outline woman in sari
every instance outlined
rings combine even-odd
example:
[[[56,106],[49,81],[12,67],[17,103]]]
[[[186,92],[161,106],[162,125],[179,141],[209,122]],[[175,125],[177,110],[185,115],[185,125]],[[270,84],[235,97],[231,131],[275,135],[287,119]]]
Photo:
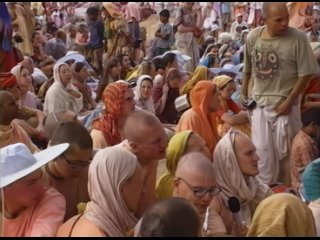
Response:
[[[30,89],[33,89],[32,83],[32,79],[29,70],[25,67],[21,65],[17,65],[11,69],[11,73],[15,75],[16,79],[21,91],[21,96],[19,100],[20,105],[28,107],[32,109],[42,109],[42,104],[39,98],[30,91]]]
[[[104,2],[102,6],[102,11],[104,12],[106,16],[105,23],[105,38],[107,41],[108,50],[107,53],[108,58],[113,57],[111,56],[116,56],[121,53],[121,48],[129,44],[129,31],[128,26],[120,10],[117,6],[110,2]]]
[[[220,108],[216,115],[217,115],[217,128],[218,134],[222,137],[228,132],[231,127],[234,127],[245,134],[251,137],[251,128],[249,120],[249,116],[247,112],[242,110],[233,100],[231,97],[236,90],[236,86],[234,80],[230,77],[225,75],[221,75],[214,78],[213,82],[215,83],[219,90],[219,94]]]
[[[72,73],[71,69],[68,64],[62,63],[57,63],[54,67],[54,83],[51,85],[46,94],[44,104],[44,112],[46,113],[58,111],[63,110],[69,110],[78,113],[83,109],[83,97],[81,93],[77,91],[77,89],[73,86],[72,81]]]
[[[174,27],[177,31],[175,35],[177,50],[179,50],[181,53],[191,57],[191,60],[186,63],[186,70],[192,72],[193,72],[199,62],[199,46],[198,39],[202,34],[199,28],[201,21],[201,10],[193,10],[194,2],[185,2],[184,4],[178,11],[176,19],[174,23]]]
[[[90,134],[93,140],[93,149],[100,149],[118,144],[125,139],[123,132],[123,127],[125,122],[127,118],[135,109],[134,95],[133,92],[127,83],[120,82],[116,82],[108,85],[105,89],[103,93],[103,102],[105,106],[105,112],[98,119],[94,120],[92,125],[93,127]]]
[[[214,112],[219,109],[219,104],[217,88],[212,82],[206,81],[199,81],[191,91],[190,94],[191,109],[184,112],[180,119],[176,128],[176,132],[180,132],[186,130],[191,130],[199,134],[206,142],[211,153],[213,152],[217,143],[219,139],[216,128]]]
[[[212,159],[212,154],[211,154],[205,141],[196,133],[190,130],[186,130],[176,134],[170,139],[166,152],[166,166],[167,170],[158,180],[156,186],[156,195],[157,199],[163,199],[172,197],[173,189],[173,183],[175,174],[180,158],[187,153],[192,152],[198,152],[202,153],[210,159]]]
[[[136,88],[134,92],[135,96],[134,99],[137,107],[144,110],[151,112],[153,114],[155,114],[155,110],[152,97],[153,82],[151,77],[148,75],[143,75],[138,78]]]

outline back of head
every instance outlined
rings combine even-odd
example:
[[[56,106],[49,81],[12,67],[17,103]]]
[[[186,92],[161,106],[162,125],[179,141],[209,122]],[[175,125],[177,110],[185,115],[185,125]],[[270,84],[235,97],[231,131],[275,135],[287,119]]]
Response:
[[[89,7],[86,12],[88,15],[98,15],[99,11],[100,11],[99,8],[95,7]]]
[[[200,232],[200,217],[197,211],[193,205],[186,200],[181,198],[171,198],[158,202],[147,211],[143,217],[140,230],[141,237],[198,237]]]
[[[161,124],[160,123],[160,122],[157,117],[156,117],[151,113],[147,111],[143,110],[141,110],[133,113],[128,117],[125,123],[124,128],[124,133],[126,137],[126,139],[130,142],[138,142],[143,140],[144,136],[141,135],[141,129],[144,128],[153,127]]]
[[[78,123],[74,122],[64,122],[59,125],[58,126],[53,133],[49,144],[52,146],[62,143],[68,143],[72,146],[77,146],[82,149],[92,149],[93,147],[93,142],[91,137],[89,133],[85,127]]]
[[[313,216],[311,211],[305,203],[301,199],[290,193],[277,193],[263,200],[256,209],[252,221],[252,223],[248,231],[247,236],[270,237],[287,237],[316,236],[315,226]]]
[[[173,63],[176,58],[176,54],[174,53],[168,52],[170,53],[167,53],[164,55],[162,59],[163,61],[164,66],[167,67],[168,65]]]
[[[314,107],[312,108],[311,108],[302,113],[301,118],[304,127],[305,126],[306,126],[313,122],[317,125],[320,126],[320,107]]]

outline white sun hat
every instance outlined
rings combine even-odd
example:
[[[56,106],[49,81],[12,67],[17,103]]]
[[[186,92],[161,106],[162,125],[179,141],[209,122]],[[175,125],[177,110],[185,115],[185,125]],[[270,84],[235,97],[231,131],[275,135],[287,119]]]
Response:
[[[0,149],[0,189],[1,189],[39,169],[47,163],[56,158],[64,152],[66,151],[70,144],[68,143],[59,144],[48,148],[42,151],[32,154],[25,144],[19,143],[9,145]]]

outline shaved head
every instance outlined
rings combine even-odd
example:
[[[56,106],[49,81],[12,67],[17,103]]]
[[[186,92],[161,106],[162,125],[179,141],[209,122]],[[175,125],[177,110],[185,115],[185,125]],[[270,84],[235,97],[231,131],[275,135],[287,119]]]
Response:
[[[131,114],[127,119],[124,126],[124,132],[126,139],[130,142],[140,142],[144,140],[145,138],[142,133],[142,130],[149,127],[153,127],[161,124],[157,117],[156,117],[152,114],[144,110],[140,110],[142,111],[137,111]]]
[[[270,16],[270,13],[271,15],[273,11],[281,9],[287,9],[287,6],[285,2],[264,2],[263,5],[263,9],[262,7],[263,13],[263,17],[266,18]]]
[[[182,177],[187,176],[192,173],[193,174],[200,174],[205,177],[210,176],[214,176],[214,171],[213,166],[210,159],[208,157],[201,153],[197,152],[192,152],[190,153],[185,154],[187,155],[182,156],[178,164],[176,172],[176,176]]]

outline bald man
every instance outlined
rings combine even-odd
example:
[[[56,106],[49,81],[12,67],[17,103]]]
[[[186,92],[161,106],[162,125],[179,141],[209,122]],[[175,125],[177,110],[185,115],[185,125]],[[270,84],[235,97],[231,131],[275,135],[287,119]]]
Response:
[[[244,55],[244,75],[241,98],[244,102],[248,97],[248,85],[250,78],[253,84],[252,95],[258,106],[252,111],[252,139],[256,146],[257,152],[261,159],[259,162],[259,176],[264,183],[271,184],[280,181],[290,185],[290,169],[288,156],[290,151],[291,143],[292,139],[301,127],[300,112],[300,96],[309,81],[312,74],[318,71],[318,67],[314,56],[306,35],[301,31],[288,26],[289,20],[289,16],[287,7],[285,3],[279,3],[265,2],[263,5],[263,15],[265,26],[259,27],[251,31],[247,37]]]
[[[126,140],[119,144],[126,148],[134,154],[135,154],[142,167],[145,191],[142,196],[140,202],[136,215],[138,218],[142,216],[146,209],[150,207],[155,202],[155,190],[158,161],[165,158],[165,153],[168,142],[168,139],[164,129],[159,119],[147,111],[142,110],[132,113],[126,120],[124,127],[124,133]]]
[[[17,119],[18,113],[18,104],[16,103],[16,99],[13,94],[7,91],[0,91],[0,148],[16,143],[24,143],[29,149],[33,153],[40,150],[32,143],[29,137],[25,130],[12,120]]]
[[[173,197],[180,197],[185,199],[192,203],[197,209],[201,217],[202,224],[204,222],[207,209],[212,199],[220,193],[220,189],[216,181],[213,166],[209,158],[207,158],[204,154],[196,152],[185,154],[180,160],[175,175]],[[216,213],[214,209],[210,209],[210,214],[207,231],[204,228],[203,236],[226,235],[226,231],[224,225],[220,216]]]

